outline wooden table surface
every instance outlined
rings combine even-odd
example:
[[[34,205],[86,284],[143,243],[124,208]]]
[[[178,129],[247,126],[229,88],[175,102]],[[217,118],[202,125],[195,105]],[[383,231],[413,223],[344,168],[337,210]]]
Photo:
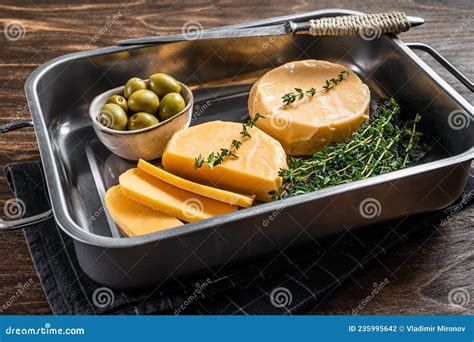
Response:
[[[424,17],[427,23],[400,36],[406,42],[424,42],[434,47],[470,78],[474,79],[473,63],[474,55],[474,14],[471,0],[394,0],[384,1],[374,0],[356,1],[352,0],[236,1],[144,1],[69,1],[31,0],[27,1],[3,1],[0,5],[0,22],[4,34],[0,34],[0,101],[3,105],[0,116],[0,123],[4,124],[13,120],[29,118],[23,87],[28,75],[40,65],[57,56],[90,48],[111,45],[120,39],[156,34],[178,33],[186,22],[196,19],[204,28],[325,8],[344,8],[370,12],[397,10]],[[433,233],[412,239],[338,289],[313,311],[318,314],[350,314],[354,308],[365,302],[360,314],[447,314],[474,313],[474,291],[470,289],[471,302],[463,307],[449,304],[446,293],[456,288],[472,284],[474,277],[474,206],[472,205],[450,220],[445,227],[434,227]],[[6,304],[3,314],[47,314],[52,313],[44,296],[21,231],[0,233],[0,309]],[[0,164],[3,168],[8,162],[40,159],[33,129],[25,129],[0,136]],[[472,104],[473,95],[426,54],[424,59],[463,96]],[[388,278],[389,284],[374,298],[368,301],[372,283]],[[2,203],[12,197],[2,174],[0,192]],[[16,298],[18,284],[28,284],[28,290]],[[121,18],[114,24],[107,25],[118,12]],[[20,28],[19,35],[6,29]],[[87,47],[85,43],[96,40],[92,47]]]

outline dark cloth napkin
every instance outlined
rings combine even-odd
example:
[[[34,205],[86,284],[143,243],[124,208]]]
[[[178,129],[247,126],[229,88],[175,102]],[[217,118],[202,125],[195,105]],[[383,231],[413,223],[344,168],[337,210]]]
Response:
[[[164,285],[158,289],[149,289],[138,292],[124,292],[105,288],[91,280],[84,274],[77,262],[72,239],[59,228],[53,219],[25,229],[24,233],[35,266],[49,304],[55,314],[268,314],[306,314],[328,296],[349,277],[368,266],[375,259],[380,259],[398,245],[415,235],[429,233],[435,224],[462,208],[466,208],[474,190],[474,180],[471,175],[463,196],[449,208],[427,215],[406,218],[401,221],[386,223],[382,225],[349,230],[333,238],[315,242],[310,245],[263,259],[258,264],[242,265],[224,271],[215,278],[192,279]],[[7,165],[5,172],[14,196],[25,203],[25,217],[38,214],[50,208],[41,162],[24,162]]]

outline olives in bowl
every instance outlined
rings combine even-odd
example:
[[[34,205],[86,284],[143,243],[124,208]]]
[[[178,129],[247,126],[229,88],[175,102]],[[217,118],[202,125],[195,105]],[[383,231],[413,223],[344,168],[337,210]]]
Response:
[[[128,103],[126,98],[120,95],[112,95],[107,101],[107,103],[112,103],[118,105],[127,113],[128,113],[129,108],[128,107]]]
[[[127,115],[123,108],[116,104],[112,103],[106,103],[100,111],[98,118],[99,122],[103,125],[112,129],[121,131],[125,129],[127,125],[128,120]]]
[[[140,129],[152,126],[159,123],[158,119],[154,116],[148,113],[144,112],[140,112],[135,114],[128,120],[128,130],[131,131]]]
[[[160,73],[150,76],[150,80],[144,80],[135,77],[131,79],[123,86],[112,89],[97,96],[92,102],[89,108],[89,113],[95,132],[104,145],[113,153],[127,160],[136,160],[140,159],[151,160],[160,158],[167,143],[175,132],[188,127],[191,121],[193,102],[193,95],[191,90],[184,84],[177,81],[169,75]],[[151,89],[158,90],[159,95]]]
[[[147,86],[146,81],[139,79],[141,78],[134,77],[127,81],[124,87],[123,92],[124,97],[128,99],[133,93],[139,90],[143,90],[147,89]]]
[[[128,104],[130,111],[137,113],[138,112],[144,112],[152,114],[155,114],[157,111],[160,103],[159,98],[155,93],[149,90],[145,90],[141,89],[131,94],[128,100]]]
[[[180,94],[175,92],[173,92],[165,95],[162,99],[159,110],[159,116],[160,120],[166,120],[171,117],[183,110],[186,104],[184,100]]]
[[[166,74],[162,73],[157,73],[150,76],[149,81],[149,89],[156,93],[160,98],[164,96],[169,93],[181,93],[181,86],[179,82],[172,77]]]

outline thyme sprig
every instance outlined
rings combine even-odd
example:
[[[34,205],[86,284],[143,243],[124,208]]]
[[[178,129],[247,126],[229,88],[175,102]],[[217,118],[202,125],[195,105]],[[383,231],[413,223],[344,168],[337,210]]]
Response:
[[[315,96],[317,92],[325,93],[332,89],[335,86],[341,82],[347,77],[349,76],[349,71],[343,70],[338,74],[337,78],[333,78],[325,81],[325,84],[320,91],[313,87],[305,91],[300,88],[294,88],[295,91],[285,94],[281,97],[283,101],[284,106],[287,106],[295,102],[295,101],[303,99],[305,95],[311,98]]]
[[[236,152],[241,146],[244,138],[250,139],[251,137],[249,130],[255,126],[258,119],[261,118],[266,118],[262,115],[257,112],[253,119],[246,120],[248,121],[242,124],[242,129],[240,133],[242,139],[240,140],[234,139],[232,140],[229,148],[220,148],[220,152],[212,152],[205,158],[200,154],[195,159],[194,168],[199,169],[206,163],[211,170],[216,166],[223,163],[225,159],[233,157],[238,158]]]
[[[292,157],[288,158],[288,169],[280,169],[279,174],[282,178],[283,184],[281,191],[271,193],[274,200],[314,191],[331,186],[338,185],[401,169],[410,166],[414,159],[415,153],[420,152],[420,141],[421,133],[416,130],[421,117],[418,113],[412,121],[403,121],[400,117],[400,106],[392,99],[379,105],[373,118],[359,128],[352,136],[351,140],[326,147],[323,151],[315,153],[311,158]]]

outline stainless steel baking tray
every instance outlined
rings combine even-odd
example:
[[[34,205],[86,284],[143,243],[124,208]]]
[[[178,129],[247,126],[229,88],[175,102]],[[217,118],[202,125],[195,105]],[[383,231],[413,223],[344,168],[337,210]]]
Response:
[[[136,288],[158,284],[170,278],[221,269],[236,262],[249,262],[258,257],[352,228],[392,219],[406,215],[432,211],[449,205],[460,195],[466,183],[473,154],[474,126],[472,122],[473,108],[396,36],[386,35],[370,41],[357,37],[315,37],[300,35],[241,39],[193,40],[138,47],[111,47],[62,56],[43,65],[32,73],[25,86],[39,146],[56,222],[74,241],[78,260],[85,273],[98,282],[111,287]],[[104,190],[118,182],[117,177],[124,170],[134,166],[111,154],[96,138],[87,114],[88,105],[97,94],[123,83],[132,76],[144,77],[161,69],[192,86],[195,97],[193,124],[214,120],[244,121],[247,116],[247,97],[252,83],[268,69],[290,61],[309,58],[328,60],[341,63],[353,69],[371,89],[373,104],[378,98],[395,97],[406,115],[423,114],[422,130],[433,147],[418,165],[406,169],[284,200],[264,204],[229,214],[140,237],[123,238],[103,207]],[[221,28],[224,37],[227,30],[243,27],[258,26],[280,23],[290,19],[297,22],[319,17],[361,13],[345,10],[325,10],[275,18]],[[360,202],[374,198],[379,205],[376,215],[360,215]],[[457,114],[468,120],[462,125],[453,126],[452,120]],[[451,66],[440,60],[467,85],[473,85]],[[422,48],[434,54],[431,48],[415,43],[412,47]],[[2,227],[11,228],[16,224],[2,223]]]

